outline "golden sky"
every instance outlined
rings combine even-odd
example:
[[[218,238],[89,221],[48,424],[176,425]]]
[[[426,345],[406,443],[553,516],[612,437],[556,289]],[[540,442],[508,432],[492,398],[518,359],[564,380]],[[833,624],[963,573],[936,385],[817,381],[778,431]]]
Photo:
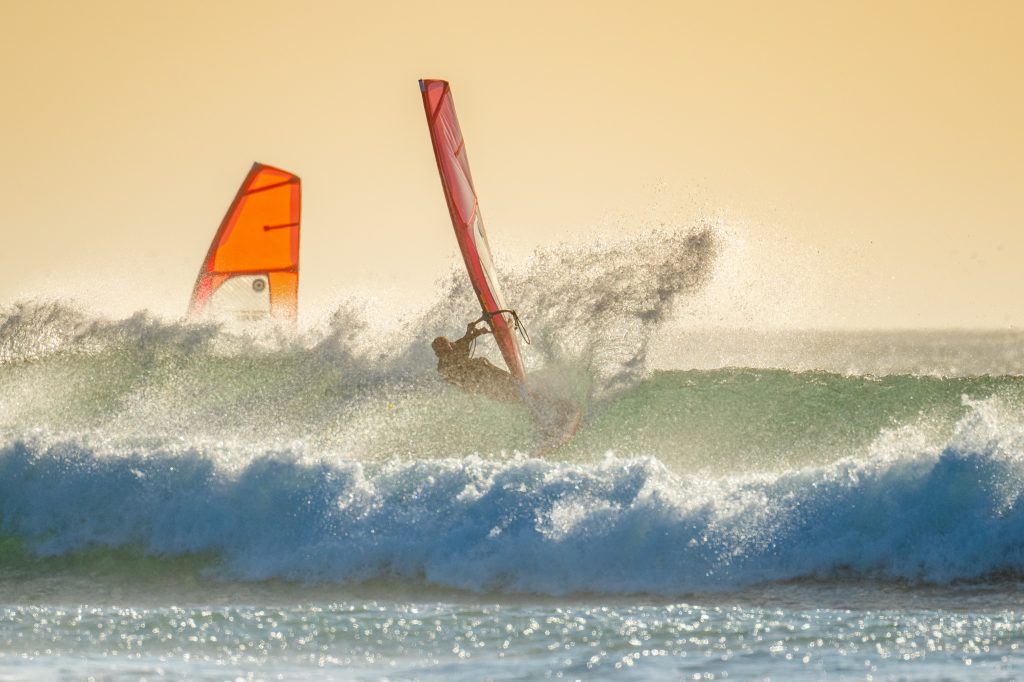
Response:
[[[0,253],[0,304],[41,293],[80,298],[119,314],[143,307],[169,315],[183,314],[196,272],[226,207],[253,160],[300,174],[304,189],[300,315],[306,318],[346,293],[362,292],[394,305],[428,301],[433,284],[456,263],[457,253],[433,160],[416,80],[422,76],[450,80],[497,262],[519,263],[536,247],[648,231],[655,225],[715,220],[728,236],[719,276],[706,294],[685,309],[686,324],[816,327],[1024,327],[1024,2],[538,2],[52,1],[0,0],[0,82],[4,83],[0,204],[7,241]]]

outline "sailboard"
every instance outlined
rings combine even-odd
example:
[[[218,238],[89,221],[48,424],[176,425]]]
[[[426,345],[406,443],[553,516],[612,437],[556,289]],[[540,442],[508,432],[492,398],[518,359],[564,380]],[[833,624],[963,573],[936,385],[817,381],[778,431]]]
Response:
[[[419,83],[436,161],[454,230],[470,280],[502,356],[510,372],[519,385],[521,393],[526,397],[526,376],[520,347],[514,327],[518,327],[518,321],[506,305],[500,289],[471,174],[465,144],[456,114],[450,87],[448,81],[423,79]]]
[[[216,233],[198,273],[188,308],[188,320],[215,319],[225,321],[246,322],[270,319],[292,323],[296,322],[299,275],[299,248],[301,201],[300,178],[290,172],[255,162],[239,189]]]

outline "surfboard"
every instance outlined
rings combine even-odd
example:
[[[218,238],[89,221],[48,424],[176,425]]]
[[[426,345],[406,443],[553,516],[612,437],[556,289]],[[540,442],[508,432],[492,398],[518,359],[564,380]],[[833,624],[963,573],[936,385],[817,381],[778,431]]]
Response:
[[[255,162],[241,185],[218,229],[200,268],[190,299],[187,316],[189,320],[213,319],[234,322],[247,322],[271,319],[295,324],[297,317],[297,301],[299,277],[299,250],[301,199],[301,180],[293,173]]]
[[[513,317],[505,303],[495,271],[490,248],[480,211],[478,199],[471,175],[465,143],[456,114],[450,86],[447,81],[423,79],[419,83],[436,161],[454,230],[470,280],[502,356],[510,372],[516,380],[525,399],[527,395],[527,380]]]

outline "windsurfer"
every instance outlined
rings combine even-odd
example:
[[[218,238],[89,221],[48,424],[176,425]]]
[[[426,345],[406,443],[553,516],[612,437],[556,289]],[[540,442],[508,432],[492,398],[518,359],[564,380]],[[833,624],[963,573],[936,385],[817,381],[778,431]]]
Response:
[[[482,395],[499,401],[514,402],[521,399],[519,390],[514,379],[510,373],[495,366],[485,358],[471,358],[472,346],[475,338],[492,332],[486,325],[480,327],[483,317],[467,325],[466,334],[454,342],[443,336],[436,337],[431,345],[438,359],[437,370],[444,380],[468,393]]]

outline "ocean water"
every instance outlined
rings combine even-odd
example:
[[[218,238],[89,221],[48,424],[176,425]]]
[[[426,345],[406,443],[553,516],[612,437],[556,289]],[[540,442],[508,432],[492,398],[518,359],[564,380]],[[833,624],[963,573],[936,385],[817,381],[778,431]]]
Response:
[[[107,319],[69,301],[21,301],[0,309],[0,680],[161,679],[625,679],[1024,679],[1024,334],[1009,332],[775,332],[672,329],[671,319],[712,278],[719,245],[713,230],[659,232],[640,241],[540,250],[523,271],[503,274],[534,339],[525,357],[537,390],[577,403],[585,414],[579,433],[566,446],[547,452],[523,408],[470,398],[436,379],[427,343],[437,333],[457,331],[472,314],[472,298],[455,272],[433,305],[387,329],[375,324],[369,304],[351,303],[295,334],[272,328],[242,330],[161,319],[144,311],[125,319]]]

